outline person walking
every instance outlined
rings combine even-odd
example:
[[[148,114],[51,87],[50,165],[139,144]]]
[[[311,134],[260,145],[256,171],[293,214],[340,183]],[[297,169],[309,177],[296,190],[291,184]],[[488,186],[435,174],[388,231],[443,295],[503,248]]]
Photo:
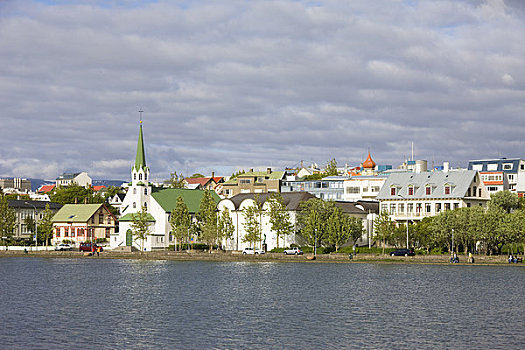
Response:
[[[96,249],[97,254],[97,258],[99,256],[101,248],[99,245]]]

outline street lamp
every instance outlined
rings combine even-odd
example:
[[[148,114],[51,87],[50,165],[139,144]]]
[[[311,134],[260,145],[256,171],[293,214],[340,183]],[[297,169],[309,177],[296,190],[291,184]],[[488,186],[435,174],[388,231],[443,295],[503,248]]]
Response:
[[[409,221],[408,214],[408,199],[403,196],[400,194],[398,194],[398,196],[407,201],[406,204],[406,214],[407,212],[406,221],[406,248],[409,249],[409,231],[408,227]]]
[[[35,205],[26,201],[25,204],[32,206],[34,209],[35,230],[34,238],[35,242],[35,250],[37,250],[37,210]]]

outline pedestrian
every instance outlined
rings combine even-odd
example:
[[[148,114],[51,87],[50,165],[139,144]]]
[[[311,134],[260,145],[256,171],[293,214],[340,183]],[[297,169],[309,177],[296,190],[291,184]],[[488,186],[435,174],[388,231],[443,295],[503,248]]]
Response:
[[[508,261],[510,263],[514,262],[513,261],[513,257],[512,254],[509,254]]]
[[[97,257],[98,257],[100,253],[100,248],[101,250],[100,246],[98,246],[96,252],[97,250]]]

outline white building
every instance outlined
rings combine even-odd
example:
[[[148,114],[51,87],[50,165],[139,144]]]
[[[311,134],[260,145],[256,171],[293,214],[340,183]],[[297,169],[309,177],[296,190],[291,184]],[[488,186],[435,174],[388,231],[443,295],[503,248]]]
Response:
[[[375,200],[380,190],[388,177],[387,175],[378,175],[376,176],[353,176],[349,179],[345,180],[343,185],[344,187],[344,191],[343,200],[348,201],[355,202],[361,200]]]
[[[388,212],[392,220],[399,222],[412,222],[428,216],[435,216],[442,211],[478,205],[485,206],[490,199],[489,194],[481,180],[479,173],[473,170],[459,170],[446,172],[402,173],[394,173],[389,176],[377,197],[380,202],[380,212]]]
[[[80,172],[78,173],[64,173],[56,178],[56,187],[61,186],[65,187],[74,185],[75,184],[87,188],[92,186],[92,179],[88,176],[87,172]]]

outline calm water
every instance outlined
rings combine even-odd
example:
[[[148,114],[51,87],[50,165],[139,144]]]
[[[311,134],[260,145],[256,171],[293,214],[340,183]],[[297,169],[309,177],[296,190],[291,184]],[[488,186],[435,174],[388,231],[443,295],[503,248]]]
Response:
[[[525,348],[525,266],[434,266],[412,265],[177,262],[164,262],[117,260],[2,258],[0,264],[0,349],[71,349],[91,346],[96,349],[220,349],[285,348],[316,349],[321,348],[390,349],[521,349]]]

